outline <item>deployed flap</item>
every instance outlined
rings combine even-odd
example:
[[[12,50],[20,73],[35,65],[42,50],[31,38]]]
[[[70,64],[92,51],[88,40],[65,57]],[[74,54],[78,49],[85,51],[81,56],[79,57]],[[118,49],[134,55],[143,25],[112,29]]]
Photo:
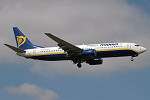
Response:
[[[14,51],[18,53],[24,53],[27,52],[23,50],[13,46],[7,44],[3,44],[5,45]]]
[[[58,46],[64,50],[64,51],[69,52],[67,53],[71,55],[74,54],[75,56],[75,53],[79,53],[82,52],[82,49],[65,41],[55,36],[50,33],[45,33],[46,35],[58,43]]]

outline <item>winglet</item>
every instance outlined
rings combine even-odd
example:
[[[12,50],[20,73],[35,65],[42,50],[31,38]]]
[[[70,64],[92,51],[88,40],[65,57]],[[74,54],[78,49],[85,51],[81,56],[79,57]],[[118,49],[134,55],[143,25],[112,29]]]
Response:
[[[23,50],[13,46],[7,44],[3,44],[8,47],[14,51],[18,53],[24,53],[27,52]]]

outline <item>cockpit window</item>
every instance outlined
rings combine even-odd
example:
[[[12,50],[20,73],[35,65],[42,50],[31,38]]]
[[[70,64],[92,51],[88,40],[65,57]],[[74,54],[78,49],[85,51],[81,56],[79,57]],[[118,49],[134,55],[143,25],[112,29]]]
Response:
[[[139,46],[141,45],[134,45],[138,47]]]

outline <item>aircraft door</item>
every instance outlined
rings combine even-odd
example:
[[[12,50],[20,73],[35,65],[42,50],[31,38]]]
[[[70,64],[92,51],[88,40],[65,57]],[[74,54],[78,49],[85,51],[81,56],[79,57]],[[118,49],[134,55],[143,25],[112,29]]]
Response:
[[[36,50],[33,50],[33,55],[36,55]]]
[[[129,42],[127,45],[128,50],[129,49],[131,49],[131,44]]]

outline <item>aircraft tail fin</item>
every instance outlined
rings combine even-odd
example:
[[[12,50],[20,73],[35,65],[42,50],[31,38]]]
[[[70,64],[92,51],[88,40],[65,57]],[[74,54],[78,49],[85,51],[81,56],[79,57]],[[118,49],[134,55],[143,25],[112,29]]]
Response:
[[[18,48],[23,50],[37,48],[38,47],[42,48],[39,46],[33,45],[28,39],[17,27],[13,27],[14,35],[15,35],[16,43]]]
[[[13,46],[7,44],[3,44],[5,45],[14,51],[18,53],[24,53],[27,52],[23,50]]]

